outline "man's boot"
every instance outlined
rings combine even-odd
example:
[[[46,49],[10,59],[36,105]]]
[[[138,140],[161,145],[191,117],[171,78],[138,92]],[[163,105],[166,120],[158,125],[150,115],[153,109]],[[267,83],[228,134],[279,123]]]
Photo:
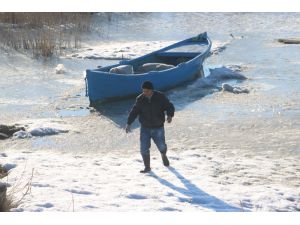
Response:
[[[142,155],[143,160],[145,168],[145,169],[140,171],[140,173],[147,173],[151,171],[150,164],[150,155]]]
[[[161,155],[164,166],[168,167],[170,164],[166,154],[166,152],[161,152]]]

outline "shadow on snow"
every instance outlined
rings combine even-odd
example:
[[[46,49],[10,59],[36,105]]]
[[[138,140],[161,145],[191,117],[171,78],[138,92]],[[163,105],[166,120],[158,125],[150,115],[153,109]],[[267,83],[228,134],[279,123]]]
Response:
[[[217,212],[237,212],[246,211],[241,208],[233,206],[216,197],[213,196],[205,192],[199,188],[194,184],[179,173],[176,169],[172,167],[168,167],[169,171],[175,175],[182,183],[185,187],[186,188],[179,187],[164,179],[160,177],[153,172],[149,173],[149,177],[150,176],[154,178],[163,185],[185,196],[183,197],[178,197],[179,201],[201,206],[202,207],[210,209]]]

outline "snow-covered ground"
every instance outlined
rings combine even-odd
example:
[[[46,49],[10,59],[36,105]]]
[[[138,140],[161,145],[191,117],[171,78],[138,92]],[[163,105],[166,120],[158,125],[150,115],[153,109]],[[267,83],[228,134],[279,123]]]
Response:
[[[15,52],[0,54],[0,72],[6,76],[0,76],[0,103],[1,123],[27,125],[28,132],[38,129],[43,135],[23,138],[14,137],[0,142],[0,163],[10,170],[8,177],[1,180],[9,185],[8,190],[17,201],[26,190],[26,184],[31,184],[31,188],[16,211],[295,211],[300,211],[300,153],[300,131],[299,52],[296,46],[285,46],[274,42],[274,35],[286,34],[296,30],[299,18],[293,15],[258,14],[253,17],[247,14],[189,14],[158,14],[153,17],[136,19],[124,18],[115,26],[114,22],[107,29],[114,31],[111,41],[88,40],[82,49],[67,56],[47,61],[37,61]],[[145,175],[138,173],[143,166],[139,152],[139,135],[138,122],[134,123],[132,133],[126,134],[124,130],[127,114],[135,99],[104,105],[97,109],[90,108],[88,100],[84,95],[84,84],[83,73],[85,69],[116,63],[121,58],[133,58],[178,41],[182,35],[191,35],[197,26],[207,30],[213,41],[213,55],[206,60],[205,71],[206,77],[166,93],[177,108],[173,122],[166,125],[166,136],[171,167],[163,167],[157,148],[152,144],[152,173]],[[249,89],[249,94],[236,94],[221,91],[224,81],[230,85]],[[223,73],[222,66],[235,70],[249,78],[243,81],[235,74]],[[273,25],[279,20],[283,23],[277,31]],[[154,24],[161,33],[149,28]],[[50,130],[55,135],[44,135]],[[128,29],[128,23],[132,24],[132,29]],[[184,18],[187,22],[182,26]]]
[[[104,135],[98,130],[89,137],[99,144],[99,152],[94,152],[84,148],[89,144],[85,142],[81,143],[82,151],[72,151],[72,146],[62,151],[57,151],[54,142],[58,145],[68,139],[80,139],[80,133],[66,134],[51,137],[51,139],[35,138],[35,144],[30,148],[21,149],[16,146],[4,151],[4,156],[0,156],[3,163],[13,165],[7,180],[10,185],[18,187],[21,192],[15,192],[14,197],[18,199],[24,190],[20,190],[26,183],[31,182],[31,190],[16,211],[144,211],[294,211],[300,211],[299,181],[298,176],[300,171],[299,158],[292,154],[274,154],[273,148],[284,147],[285,143],[296,146],[300,132],[291,125],[280,132],[274,133],[272,122],[263,124],[237,121],[228,122],[203,122],[192,118],[186,120],[183,112],[178,112],[173,124],[166,126],[166,133],[169,146],[169,156],[172,167],[168,168],[163,166],[158,151],[152,146],[152,173],[145,175],[138,173],[143,167],[137,144],[139,129],[128,135],[117,127],[110,127],[113,138],[118,137],[121,142],[127,140],[125,146],[114,144],[112,139],[105,143],[97,140],[97,135],[101,141]],[[86,128],[81,135],[86,134],[94,126],[90,118],[84,121]],[[38,143],[47,149],[39,151]],[[231,130],[230,134],[224,134],[229,127]],[[254,146],[260,146],[261,149],[252,150]],[[181,131],[176,130],[178,126],[183,127]],[[260,137],[256,135],[264,130]],[[101,152],[110,147],[109,151]],[[264,151],[271,152],[266,155]],[[275,125],[281,127],[280,123]]]
[[[8,190],[13,190],[15,185],[20,192],[13,192],[16,199],[21,198],[23,185],[31,181],[31,191],[15,211],[194,211],[300,211],[299,158],[295,151],[299,146],[299,124],[283,115],[290,110],[286,108],[267,120],[262,116],[264,108],[250,109],[238,112],[233,105],[241,104],[247,96],[247,103],[243,107],[262,97],[252,91],[248,94],[235,95],[227,92],[217,92],[212,96],[201,99],[187,106],[183,105],[188,99],[175,100],[179,93],[170,93],[169,96],[175,103],[177,110],[173,123],[166,125],[166,135],[169,148],[170,168],[163,167],[157,148],[152,144],[152,173],[145,175],[138,173],[143,166],[139,152],[139,130],[135,122],[133,133],[126,134],[124,130],[126,114],[119,113],[127,108],[118,109],[119,104],[111,104],[111,110],[115,110],[115,114],[101,115],[96,112],[84,117],[71,117],[53,120],[21,121],[35,127],[46,126],[69,130],[70,132],[52,136],[34,137],[27,139],[12,139],[4,142],[1,158],[1,162],[11,168],[7,181],[11,186]],[[216,107],[226,107],[225,113],[215,109]],[[199,110],[197,106],[200,102],[206,108]],[[250,113],[246,120],[239,114]],[[200,80],[192,85],[202,85]],[[215,104],[218,98],[219,105]]]

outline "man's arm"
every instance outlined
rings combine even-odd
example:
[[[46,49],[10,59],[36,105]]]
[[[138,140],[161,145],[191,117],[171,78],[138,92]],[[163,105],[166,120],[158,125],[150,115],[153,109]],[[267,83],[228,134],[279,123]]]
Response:
[[[164,104],[164,109],[167,113],[167,117],[170,118],[174,117],[174,114],[175,110],[174,106],[164,94],[163,100]],[[171,120],[169,121],[169,120],[168,118],[168,122],[170,122],[171,122]]]
[[[131,110],[128,117],[127,124],[127,125],[131,125],[137,117],[139,115],[140,111],[140,105],[138,99],[136,99],[136,101]]]

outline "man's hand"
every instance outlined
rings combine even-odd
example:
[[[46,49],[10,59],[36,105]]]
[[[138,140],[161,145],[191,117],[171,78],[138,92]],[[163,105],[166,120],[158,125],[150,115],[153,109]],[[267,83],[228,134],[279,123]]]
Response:
[[[167,122],[170,123],[172,122],[172,117],[168,116],[167,118]]]
[[[126,133],[132,132],[131,131],[131,126],[127,124],[125,129]]]

